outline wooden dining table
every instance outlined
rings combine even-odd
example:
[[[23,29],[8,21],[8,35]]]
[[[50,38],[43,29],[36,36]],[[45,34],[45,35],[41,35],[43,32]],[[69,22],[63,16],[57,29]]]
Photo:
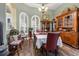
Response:
[[[41,46],[47,42],[47,34],[49,33],[35,33],[36,38],[37,38],[36,42],[36,46],[39,50],[41,47]],[[61,37],[59,36],[57,43],[57,46],[62,47],[63,45]]]

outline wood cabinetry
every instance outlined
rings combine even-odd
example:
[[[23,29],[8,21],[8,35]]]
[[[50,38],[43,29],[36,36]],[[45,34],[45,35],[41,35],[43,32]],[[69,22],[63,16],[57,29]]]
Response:
[[[77,9],[67,11],[66,13],[63,13],[57,16],[56,16],[55,20],[56,18],[56,31],[61,31],[61,33],[62,41],[67,44],[73,47],[78,48],[79,48],[79,8],[75,8]]]
[[[62,41],[67,44],[73,47],[78,48],[79,47],[78,43],[79,44],[79,42],[77,41],[79,41],[78,37],[78,33],[76,32],[61,32]]]

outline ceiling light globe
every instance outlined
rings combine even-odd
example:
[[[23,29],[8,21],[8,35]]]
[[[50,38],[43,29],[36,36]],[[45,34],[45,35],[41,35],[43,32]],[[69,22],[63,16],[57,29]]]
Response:
[[[43,6],[40,8],[45,9],[45,7]]]
[[[45,10],[46,12],[48,9],[48,7],[46,7]]]
[[[41,8],[39,8],[37,9],[41,12],[42,11]]]

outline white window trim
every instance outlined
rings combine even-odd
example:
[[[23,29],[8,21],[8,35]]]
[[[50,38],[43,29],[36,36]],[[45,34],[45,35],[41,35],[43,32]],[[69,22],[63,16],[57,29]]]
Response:
[[[40,22],[40,19],[38,15],[33,15],[31,19],[31,28],[32,26],[32,21],[33,17],[38,17],[39,21]],[[34,25],[35,31],[36,33],[36,27],[38,27],[38,26],[35,26]],[[41,26],[39,22],[39,29],[41,28]],[[36,25],[36,18],[35,20],[35,25]]]
[[[26,25],[27,29],[27,33],[26,34],[28,33],[29,25],[29,20],[28,16],[25,12],[21,12],[19,16],[19,31],[21,31],[20,27],[21,29],[21,17],[23,14],[27,17],[27,21],[26,19],[27,22]]]

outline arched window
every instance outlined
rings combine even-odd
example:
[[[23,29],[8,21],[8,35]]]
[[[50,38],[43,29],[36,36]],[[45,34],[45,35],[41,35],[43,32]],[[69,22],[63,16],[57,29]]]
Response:
[[[26,13],[22,12],[21,12],[19,16],[20,20],[19,18],[19,31],[24,31],[24,33],[28,33],[29,24],[28,15]]]
[[[39,16],[35,15],[33,17],[32,15],[31,22],[31,27],[32,27],[34,32],[36,32],[36,30],[40,29],[40,20]]]

